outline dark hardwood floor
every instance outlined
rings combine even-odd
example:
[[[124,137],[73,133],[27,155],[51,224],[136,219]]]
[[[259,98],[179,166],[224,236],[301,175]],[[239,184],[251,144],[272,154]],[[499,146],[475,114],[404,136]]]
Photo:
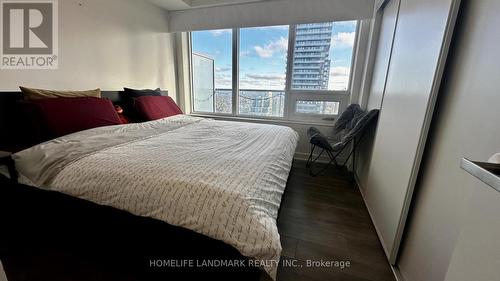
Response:
[[[286,192],[283,198],[278,224],[283,250],[281,259],[290,262],[295,261],[295,266],[286,266],[281,263],[276,281],[326,280],[345,281],[391,281],[395,280],[364,204],[360,193],[355,183],[350,180],[346,175],[333,168],[322,175],[317,177],[310,177],[305,168],[305,162],[295,161],[290,175]],[[339,261],[349,262],[350,266],[343,269],[334,265],[307,267],[307,260],[322,261]]]

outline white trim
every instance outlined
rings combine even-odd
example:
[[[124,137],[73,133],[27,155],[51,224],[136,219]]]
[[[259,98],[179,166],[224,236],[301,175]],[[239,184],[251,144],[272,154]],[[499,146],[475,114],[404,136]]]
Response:
[[[379,10],[384,8],[384,6],[391,0],[376,0],[375,7],[375,12],[379,11]]]
[[[368,56],[368,51],[370,43],[371,37],[370,31],[372,24],[372,20],[363,20],[358,22],[356,33],[356,47],[353,51],[353,58],[351,70],[351,74],[349,87],[350,91],[350,103],[359,103],[360,98],[365,76],[364,76],[366,69],[366,63]]]
[[[189,33],[175,33],[176,64],[177,68],[176,75],[177,87],[176,92],[177,90],[176,96],[178,104],[182,108],[183,112],[187,114],[191,113],[191,92],[190,65],[191,53],[189,41]]]
[[[368,40],[369,44],[366,51],[366,54],[364,70],[362,82],[359,93],[358,101],[362,108],[368,108],[368,101],[371,88],[373,72],[374,70],[376,59],[381,27],[384,10],[382,9],[376,9],[373,17]],[[395,29],[393,35],[393,37],[395,33]]]
[[[237,28],[233,28],[232,31],[232,67],[232,111],[230,115],[237,116],[239,113],[239,60],[240,38],[240,30]],[[214,75],[215,78],[215,72]]]
[[[291,88],[293,76],[293,59],[295,51],[296,26],[296,25],[292,23],[289,27],[288,43],[287,58],[286,81],[285,88],[285,99],[284,118],[288,120],[292,113],[291,109],[293,109],[293,105],[291,99]]]

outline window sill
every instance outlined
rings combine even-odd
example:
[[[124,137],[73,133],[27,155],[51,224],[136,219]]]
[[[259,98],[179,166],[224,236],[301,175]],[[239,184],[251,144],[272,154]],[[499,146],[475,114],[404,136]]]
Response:
[[[273,118],[257,118],[242,116],[233,116],[227,115],[229,116],[210,114],[191,113],[190,116],[217,119],[215,120],[237,121],[244,122],[267,123],[272,124],[292,124],[303,125],[314,126],[333,127],[335,121],[327,121],[323,122],[313,121],[303,121],[289,120]]]

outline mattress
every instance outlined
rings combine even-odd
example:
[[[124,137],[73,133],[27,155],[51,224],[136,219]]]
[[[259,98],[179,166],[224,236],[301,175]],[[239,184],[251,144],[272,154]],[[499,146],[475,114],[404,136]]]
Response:
[[[20,178],[20,182],[44,189],[60,192],[99,204],[118,208],[139,216],[155,218],[176,226],[183,227],[224,242],[234,247],[243,255],[257,261],[272,278],[276,277],[277,265],[282,251],[276,221],[281,200],[286,184],[298,138],[298,134],[290,128],[281,126],[247,123],[220,121],[181,115],[149,122],[96,128],[69,135],[43,143],[13,155]]]

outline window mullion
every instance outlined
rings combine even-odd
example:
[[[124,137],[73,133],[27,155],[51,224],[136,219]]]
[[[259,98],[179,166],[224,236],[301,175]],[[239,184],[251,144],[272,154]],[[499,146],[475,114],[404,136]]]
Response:
[[[239,28],[234,28],[232,34],[233,32],[232,43],[232,89],[233,87],[232,94],[232,115],[239,115],[238,105],[239,103],[239,52],[240,32]]]
[[[190,101],[190,110],[191,112],[195,112],[194,107],[194,103],[195,99],[194,94],[193,73],[192,52],[192,34],[190,31],[188,34],[188,55],[189,75],[189,81],[190,87],[189,91]]]
[[[287,54],[287,66],[286,75],[285,94],[285,98],[284,119],[290,119],[290,117],[293,113],[293,102],[291,96],[291,89],[293,69],[293,59],[295,44],[295,39],[296,25],[290,25],[289,28],[288,49]]]

